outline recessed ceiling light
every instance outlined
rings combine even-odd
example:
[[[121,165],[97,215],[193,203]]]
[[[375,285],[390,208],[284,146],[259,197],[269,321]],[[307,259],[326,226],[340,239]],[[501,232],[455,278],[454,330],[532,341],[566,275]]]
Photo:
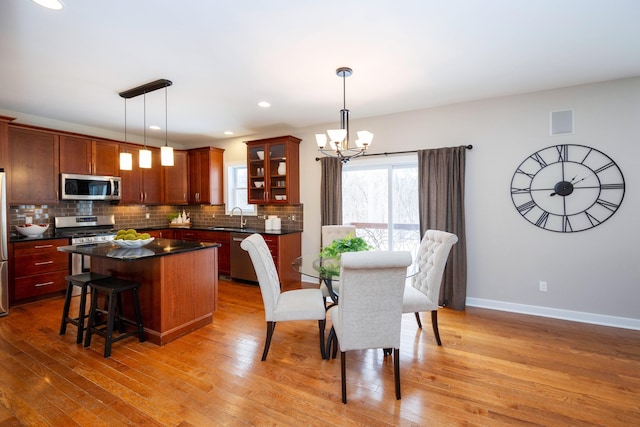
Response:
[[[41,6],[54,10],[61,10],[63,7],[63,3],[59,0],[32,0],[36,3]]]
[[[224,134],[227,135],[232,135],[235,134],[231,131],[225,131]]]
[[[155,130],[160,130],[161,128],[159,126],[155,125],[150,125],[149,128]]]
[[[263,108],[267,108],[271,106],[269,102],[263,101],[262,101],[258,103],[258,107],[259,106]]]

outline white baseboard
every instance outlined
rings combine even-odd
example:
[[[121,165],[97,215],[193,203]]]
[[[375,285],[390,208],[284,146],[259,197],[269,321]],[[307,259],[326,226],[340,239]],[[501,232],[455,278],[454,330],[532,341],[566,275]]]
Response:
[[[467,297],[466,301],[466,305],[470,306],[497,310],[559,319],[599,325],[636,330],[640,330],[640,319],[627,318],[583,312],[528,305],[476,298]]]

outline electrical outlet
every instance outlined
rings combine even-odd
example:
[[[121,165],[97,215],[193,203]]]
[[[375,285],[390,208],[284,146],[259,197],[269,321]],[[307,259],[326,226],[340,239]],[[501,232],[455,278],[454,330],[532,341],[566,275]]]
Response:
[[[215,219],[215,213],[212,214],[212,219]]]
[[[547,282],[545,281],[540,281],[539,284],[539,291],[542,292],[547,292]]]
[[[150,219],[150,213],[146,212],[148,213],[145,213],[145,217],[146,219]]]

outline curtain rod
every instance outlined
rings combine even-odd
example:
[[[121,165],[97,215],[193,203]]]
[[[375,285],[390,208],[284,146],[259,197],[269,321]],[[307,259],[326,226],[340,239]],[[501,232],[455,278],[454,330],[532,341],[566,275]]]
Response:
[[[386,152],[380,153],[376,153],[368,154],[366,153],[358,157],[365,157],[376,156],[385,155],[385,156],[389,155],[402,154],[416,153],[420,150],[410,150],[406,151]],[[473,149],[473,145],[466,145],[465,148],[469,150]],[[316,156],[315,160],[318,161],[322,158]]]

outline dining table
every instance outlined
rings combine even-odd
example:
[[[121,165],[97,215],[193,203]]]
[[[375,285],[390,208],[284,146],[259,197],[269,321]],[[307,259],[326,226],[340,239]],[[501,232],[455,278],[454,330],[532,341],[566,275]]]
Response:
[[[318,253],[315,254],[305,254],[293,260],[291,265],[294,270],[301,274],[321,280],[327,288],[332,302],[327,308],[327,310],[332,306],[338,303],[339,297],[339,291],[333,287],[335,282],[339,282],[340,278],[340,259],[336,258],[321,258]],[[420,271],[418,265],[414,261],[407,269],[407,278],[412,277]]]

